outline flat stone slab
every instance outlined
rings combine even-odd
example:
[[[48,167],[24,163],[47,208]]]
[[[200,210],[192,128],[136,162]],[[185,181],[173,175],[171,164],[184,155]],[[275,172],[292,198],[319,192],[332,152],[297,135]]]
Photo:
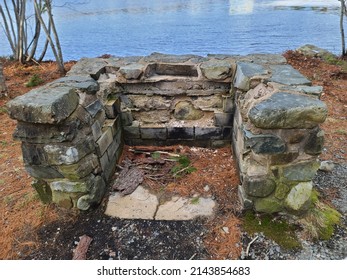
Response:
[[[248,91],[250,87],[250,80],[252,77],[266,75],[268,74],[268,71],[261,65],[253,63],[247,62],[240,62],[238,63],[237,64],[237,68],[234,80],[234,86],[237,88]]]
[[[272,96],[257,104],[249,111],[248,116],[251,122],[258,128],[273,129],[280,129],[284,128],[288,129],[293,128],[312,128],[319,124],[324,122],[327,116],[327,107],[325,103],[315,98],[312,98],[306,95],[294,94],[283,92],[279,92],[272,95]]]
[[[214,208],[216,204],[211,198],[205,198],[197,197],[191,198],[173,197],[171,200],[159,206],[158,210],[155,217],[156,220],[191,220],[198,217],[203,216],[212,216],[214,212]]]
[[[272,72],[272,76],[269,80],[269,81],[287,85],[310,85],[312,84],[310,80],[309,80],[298,71],[293,68],[292,66],[288,65],[271,65],[270,68]]]
[[[105,213],[106,215],[119,218],[126,219],[148,219],[153,220],[159,203],[159,202],[156,196],[152,194],[142,186],[139,186],[132,194],[124,196],[119,193],[114,193],[116,194],[110,196]]]
[[[26,94],[18,97],[6,104],[11,118],[31,123],[45,123],[49,124],[58,123],[64,120],[71,115],[71,114],[77,107],[79,100],[78,94],[76,93],[74,88],[63,86],[59,87],[43,87],[33,90]]]
[[[213,215],[216,204],[213,199],[209,198],[196,197],[192,198],[174,197],[170,200],[160,205],[159,200],[155,194],[151,194],[148,190],[141,186],[139,186],[132,194],[124,196],[119,193],[110,196],[105,213],[106,215],[124,219],[137,219],[160,220],[190,220],[202,216],[211,216]]]

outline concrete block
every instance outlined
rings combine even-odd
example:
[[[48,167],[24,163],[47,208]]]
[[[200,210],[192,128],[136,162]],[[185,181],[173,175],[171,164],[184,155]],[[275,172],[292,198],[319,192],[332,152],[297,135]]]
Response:
[[[222,128],[220,127],[195,127],[195,139],[200,140],[208,140],[212,139],[214,140],[218,140],[222,139]]]
[[[131,125],[133,126],[126,126],[123,128],[124,132],[124,138],[127,139],[139,139],[141,135],[140,132],[140,128],[139,126],[135,126]]]
[[[166,127],[158,127],[160,128],[152,127],[153,128],[147,127],[142,127],[140,128],[141,134],[141,138],[144,139],[151,139],[162,140],[166,140],[167,138],[167,131]]]
[[[194,127],[167,127],[168,134],[168,138],[171,139],[194,139]]]

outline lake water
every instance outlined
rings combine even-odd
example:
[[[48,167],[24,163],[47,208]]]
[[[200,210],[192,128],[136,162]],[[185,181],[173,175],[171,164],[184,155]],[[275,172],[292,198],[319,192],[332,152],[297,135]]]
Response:
[[[225,0],[168,0],[164,1],[122,0],[87,1],[81,0],[77,1],[55,0],[54,14],[65,60],[99,56],[103,54],[111,54],[119,56],[138,55],[147,55],[153,52],[160,52],[174,54],[192,54],[205,55],[209,53],[238,54],[261,53],[281,53],[289,49],[293,49],[308,43],[327,49],[335,53],[339,53],[341,48],[339,28],[339,2],[335,0],[313,1]],[[10,50],[0,30],[0,55],[10,54]],[[50,53],[47,58],[54,58]]]

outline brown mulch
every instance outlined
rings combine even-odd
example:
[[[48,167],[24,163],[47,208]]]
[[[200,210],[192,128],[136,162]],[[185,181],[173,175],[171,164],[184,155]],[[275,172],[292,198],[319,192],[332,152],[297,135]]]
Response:
[[[8,117],[4,108],[6,102],[15,97],[23,94],[31,89],[24,85],[36,73],[46,83],[60,77],[54,62],[47,62],[40,65],[21,65],[12,61],[4,61],[4,74],[8,91],[7,96],[0,99],[0,247],[0,259],[23,259],[33,251],[40,250],[41,241],[36,233],[44,226],[53,223],[64,223],[68,224],[78,218],[65,215],[64,211],[57,209],[52,205],[41,205],[31,185],[31,179],[25,171],[21,154],[20,142],[13,141],[12,136],[16,123]],[[208,248],[211,258],[218,259],[230,258],[234,259],[238,258],[241,248],[236,246],[240,239],[239,220],[237,216],[238,209],[237,205],[232,205],[229,201],[236,201],[236,188],[238,184],[238,178],[230,174],[235,174],[235,170],[230,149],[211,150],[198,148],[176,147],[180,153],[186,153],[191,160],[191,164],[198,170],[175,179],[167,184],[166,191],[183,195],[205,194],[204,187],[208,186],[208,193],[216,198],[219,206],[215,220],[209,222],[209,234],[204,237],[204,244]],[[328,120],[321,126],[325,132],[325,149],[320,157],[323,160],[331,160],[335,162],[346,162],[347,156],[347,93],[347,76],[340,66],[328,64],[320,59],[307,57],[292,51],[287,51],[285,56],[291,65],[312,80],[314,85],[321,85],[325,88],[321,99],[327,104],[329,111]],[[152,180],[146,180],[154,187],[158,187],[160,182],[152,176]],[[74,62],[68,62],[65,67],[69,69]],[[71,220],[65,221],[66,216]]]

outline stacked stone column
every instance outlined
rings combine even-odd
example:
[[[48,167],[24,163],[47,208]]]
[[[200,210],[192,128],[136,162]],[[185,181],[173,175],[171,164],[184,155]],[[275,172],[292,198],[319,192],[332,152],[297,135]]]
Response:
[[[91,206],[100,202],[104,195],[106,188],[106,182],[114,170],[116,162],[111,164],[109,158],[118,158],[121,150],[121,131],[116,113],[113,119],[106,120],[105,107],[96,96],[99,86],[95,80],[86,76],[70,76],[56,81],[38,89],[33,90],[23,96],[17,98],[8,103],[8,109],[11,117],[18,120],[17,128],[14,134],[15,139],[22,141],[23,158],[26,170],[35,179],[33,186],[37,191],[42,201],[48,203],[52,201],[60,206],[67,208],[76,207],[85,211]],[[116,109],[110,106],[109,110]]]
[[[238,192],[245,208],[253,208],[257,211],[270,213],[277,212],[287,212],[299,215],[307,210],[311,205],[312,187],[312,180],[319,166],[317,159],[323,148],[324,133],[319,129],[319,124],[323,122],[327,115],[327,107],[319,98],[323,88],[311,86],[311,82],[304,77],[289,65],[263,65],[242,62],[237,64],[237,69],[234,81],[236,110],[234,118],[234,132],[233,137],[234,151],[238,159],[242,184]]]

